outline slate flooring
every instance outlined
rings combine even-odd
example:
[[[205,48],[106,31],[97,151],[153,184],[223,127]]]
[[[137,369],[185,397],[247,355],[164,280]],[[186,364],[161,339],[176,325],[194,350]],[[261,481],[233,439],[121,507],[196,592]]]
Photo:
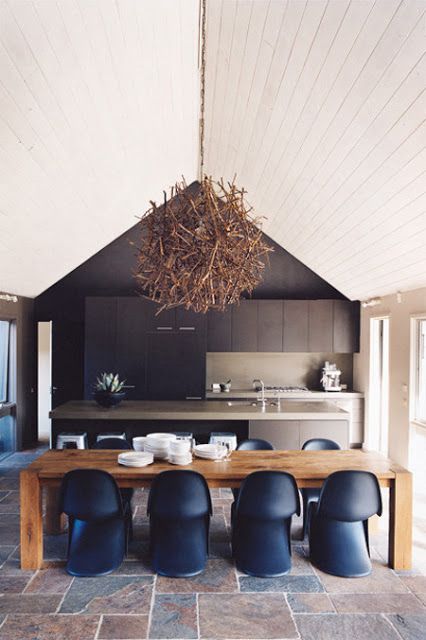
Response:
[[[214,513],[212,520],[210,558],[204,573],[189,579],[174,579],[153,575],[147,551],[148,523],[146,516],[147,491],[136,491],[133,502],[135,538],[130,547],[128,558],[114,574],[99,578],[71,578],[61,567],[31,572],[21,571],[19,564],[19,471],[40,454],[41,449],[15,454],[0,462],[0,640],[136,640],[140,639],[249,640],[426,640],[426,520],[421,512],[416,519],[415,566],[412,572],[398,573],[387,567],[386,517],[382,518],[381,529],[371,537],[373,572],[369,577],[358,579],[343,579],[324,574],[310,564],[308,546],[295,539],[293,543],[293,568],[287,576],[270,579],[255,578],[237,573],[231,558],[229,518],[232,495],[228,489],[212,490]],[[66,535],[45,537],[45,558],[64,559],[66,547]],[[298,537],[300,525],[300,519],[294,525],[294,536]],[[426,504],[424,494],[417,496],[420,504]]]

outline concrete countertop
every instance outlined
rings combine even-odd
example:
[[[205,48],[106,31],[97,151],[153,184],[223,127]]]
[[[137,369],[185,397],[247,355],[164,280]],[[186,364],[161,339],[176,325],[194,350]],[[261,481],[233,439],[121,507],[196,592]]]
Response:
[[[102,408],[93,401],[69,401],[57,407],[49,413],[49,417],[54,419],[91,420],[189,420],[240,420],[244,421],[255,420],[342,420],[349,419],[349,413],[338,408],[333,404],[327,402],[303,401],[282,401],[280,407],[268,406],[263,409],[258,406],[251,406],[250,402],[238,401],[219,401],[215,402],[205,401],[129,401],[124,400],[119,406],[109,409]]]
[[[364,393],[353,391],[330,392],[322,391],[296,391],[294,392],[284,392],[280,395],[282,400],[292,400],[294,399],[306,401],[327,400],[329,401],[349,399],[364,398]],[[210,390],[206,390],[206,399],[225,400],[251,398],[255,399],[259,397],[261,393],[251,389],[231,389],[231,392],[213,392]],[[269,399],[273,399],[277,397],[274,392],[265,390],[265,397]]]

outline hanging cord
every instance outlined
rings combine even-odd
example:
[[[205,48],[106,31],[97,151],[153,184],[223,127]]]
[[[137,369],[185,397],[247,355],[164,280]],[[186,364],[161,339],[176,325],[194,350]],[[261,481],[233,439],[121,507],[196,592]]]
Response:
[[[200,80],[200,106],[199,129],[199,143],[200,147],[199,152],[199,177],[201,183],[204,176],[204,148],[205,126],[205,81],[206,59],[206,0],[200,0],[200,29],[199,58]]]

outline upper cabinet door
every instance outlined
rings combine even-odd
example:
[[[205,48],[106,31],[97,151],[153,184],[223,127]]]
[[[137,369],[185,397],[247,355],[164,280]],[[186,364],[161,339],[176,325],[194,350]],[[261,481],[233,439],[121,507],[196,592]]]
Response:
[[[134,389],[127,389],[127,398],[132,399],[144,399],[146,395],[146,381],[145,370],[146,366],[145,349],[145,340],[146,332],[152,318],[153,308],[149,301],[138,297],[119,297],[117,309],[117,370],[121,378],[126,379],[126,384],[134,386]]]
[[[279,300],[259,300],[258,303],[257,350],[260,352],[279,352],[283,351],[283,301]]]
[[[228,352],[232,351],[231,328],[232,318],[231,308],[228,306],[224,312],[212,310],[206,314],[207,320],[207,352]]]
[[[149,331],[167,332],[175,330],[176,322],[176,309],[164,310],[157,314],[158,310],[161,309],[159,305],[153,302],[147,301],[150,305],[152,310],[150,314],[150,320],[148,328]]]
[[[258,350],[257,341],[258,312],[258,305],[256,300],[242,300],[239,305],[233,305],[232,310],[232,352],[255,352]]]
[[[308,352],[333,352],[333,300],[311,300],[309,303],[309,323]]]
[[[285,300],[283,304],[283,352],[307,352],[308,348],[309,302],[305,300]]]
[[[116,372],[117,364],[117,297],[87,297],[85,305],[85,363],[84,367],[85,377],[85,399],[93,399],[93,392],[97,377],[103,372]]]
[[[186,333],[191,334],[191,332],[200,332],[204,334],[206,333],[207,319],[205,314],[192,311],[179,307],[176,310],[176,330],[180,333]]]
[[[341,300],[334,300],[333,344],[333,351],[337,353],[351,353],[359,351],[359,323],[360,311],[358,302],[352,302]]]

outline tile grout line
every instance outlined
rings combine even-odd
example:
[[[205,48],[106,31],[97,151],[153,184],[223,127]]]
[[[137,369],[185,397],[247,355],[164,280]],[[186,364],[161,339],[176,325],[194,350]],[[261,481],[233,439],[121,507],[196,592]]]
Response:
[[[156,587],[158,574],[154,574],[153,578],[151,598],[150,606],[148,614],[148,622],[147,627],[146,638],[150,638],[152,619],[156,596]]]
[[[399,630],[395,627],[391,620],[387,616],[387,615],[382,613],[381,616],[389,625],[396,633],[399,638],[401,638],[401,640],[404,640],[404,637],[400,634]]]
[[[34,581],[35,577],[39,574],[40,570],[41,569],[37,569],[35,573],[31,576],[23,591],[22,590],[22,595],[25,594],[26,594],[26,592],[31,583]]]
[[[60,613],[60,610],[69,591],[74,582],[75,578],[76,577],[72,577],[72,578],[60,601],[56,610],[55,613],[58,614]]]
[[[194,595],[196,595],[196,614],[197,632],[197,636],[199,640],[201,638],[200,627],[199,607],[199,594],[198,592]]]
[[[97,628],[94,636],[94,640],[97,640],[99,636],[100,631],[103,621],[104,614],[101,614],[99,619]]]
[[[294,615],[294,613],[288,601],[288,594],[285,592],[283,592],[284,602],[286,603],[290,616],[295,628],[298,638],[301,639],[301,635],[296,621]]]

